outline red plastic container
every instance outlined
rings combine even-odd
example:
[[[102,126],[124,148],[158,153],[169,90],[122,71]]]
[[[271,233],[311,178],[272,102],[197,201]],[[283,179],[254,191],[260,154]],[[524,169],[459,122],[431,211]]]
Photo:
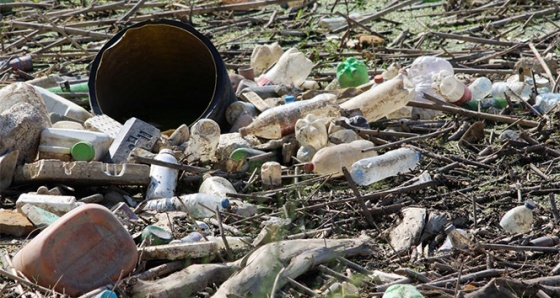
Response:
[[[44,287],[55,288],[58,292],[67,294],[71,296],[77,296],[125,277],[134,269],[138,259],[137,248],[132,238],[114,215],[105,207],[94,204],[89,204],[79,207],[64,215],[43,231],[16,254],[13,259],[14,267],[23,273],[26,277]]]

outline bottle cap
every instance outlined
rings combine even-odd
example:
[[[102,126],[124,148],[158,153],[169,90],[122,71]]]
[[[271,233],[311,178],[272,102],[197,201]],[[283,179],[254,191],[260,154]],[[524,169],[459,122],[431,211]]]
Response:
[[[528,201],[526,202],[525,203],[525,207],[529,209],[530,210],[532,210],[536,208],[536,204],[532,201]]]
[[[90,142],[84,141],[80,141],[73,145],[70,151],[72,156],[74,160],[79,161],[92,161],[95,155],[95,150],[93,146]]]
[[[291,95],[287,95],[289,96],[285,96],[284,100],[285,102],[285,104],[291,103],[295,102],[295,97]]]
[[[231,152],[229,158],[234,160],[237,161],[245,160],[249,155],[245,148],[238,148]]]
[[[223,198],[221,202],[221,206],[224,208],[228,208],[230,205],[229,199],[225,198]]]
[[[374,81],[376,84],[380,84],[384,82],[384,79],[382,75],[375,75],[374,77]]]
[[[95,296],[94,298],[116,298],[118,297],[115,292],[108,290],[104,290]]]
[[[304,163],[303,168],[306,173],[310,173],[313,172],[314,168],[314,164],[311,162],[305,164]]]

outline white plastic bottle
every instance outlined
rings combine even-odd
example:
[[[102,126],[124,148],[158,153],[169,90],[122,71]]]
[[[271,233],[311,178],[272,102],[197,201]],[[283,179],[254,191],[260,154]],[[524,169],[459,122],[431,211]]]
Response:
[[[340,107],[347,110],[354,110],[359,109],[365,118],[370,122],[378,120],[406,106],[407,103],[413,98],[414,94],[405,88],[404,85],[405,76],[403,74],[399,74],[398,76],[352,98],[347,101],[340,104]]]
[[[53,157],[56,158],[64,159],[64,155],[70,156],[72,147],[77,143],[83,141],[90,143],[92,145],[93,155],[92,160],[101,160],[107,153],[109,148],[113,141],[111,137],[103,133],[85,130],[80,130],[60,128],[45,128],[41,134],[39,146],[38,150],[41,158]]]
[[[184,152],[186,156],[187,161],[191,163],[198,160],[203,163],[216,160],[215,154],[220,138],[220,127],[213,119],[199,119],[191,128],[191,133],[190,138],[187,143],[187,147]]]
[[[34,86],[35,89],[40,93],[49,113],[56,113],[80,121],[84,121],[94,116],[86,110],[80,106],[56,94],[45,89],[40,87]]]
[[[533,209],[537,207],[533,201],[527,201],[524,205],[515,207],[507,212],[502,218],[500,222],[500,226],[507,232],[512,233],[525,233],[530,231],[533,221]]]
[[[467,87],[471,90],[472,96],[472,100],[480,100],[487,97],[492,91],[492,83],[488,78],[484,77],[479,77],[472,83]]]
[[[22,213],[22,207],[27,204],[29,204],[40,208],[55,214],[61,216],[79,206],[85,204],[81,202],[77,202],[75,196],[50,195],[36,194],[28,193],[26,194],[21,194],[16,202],[16,207],[18,212]]]
[[[354,181],[358,184],[364,186],[368,185],[389,177],[398,175],[400,173],[406,173],[411,170],[415,169],[421,157],[420,153],[408,148],[399,148],[378,156],[362,159],[354,163],[351,167],[350,173]]]
[[[199,188],[199,192],[218,197],[227,197],[227,193],[237,193],[233,185],[225,178],[217,176],[212,176],[206,173],[203,177],[203,181]]]
[[[297,120],[295,127],[295,136],[299,143],[303,146],[311,146],[317,150],[321,149],[327,145],[328,138],[326,126],[324,120],[312,114],[308,114],[303,118]]]
[[[178,170],[167,167],[155,165],[151,165],[150,170],[150,182],[146,194],[146,199],[150,200],[160,198],[172,198],[175,194],[175,190],[178,174]],[[177,161],[173,154],[172,150],[168,149],[162,149],[158,155],[156,155],[155,160],[162,161],[174,164],[177,164]]]
[[[342,176],[342,167],[346,167],[348,168],[355,162],[363,158],[372,157],[377,155],[376,151],[361,152],[364,149],[370,148],[374,146],[372,142],[365,140],[358,140],[350,143],[345,143],[327,147],[320,150],[314,155],[312,161],[304,165],[304,170],[307,172],[312,172],[321,175],[327,175],[331,174],[335,177]]]
[[[456,78],[453,74],[446,71],[442,71],[432,77],[433,82],[433,86],[437,92],[443,96],[445,100],[456,105],[460,105],[471,100],[472,96],[471,90],[464,85],[461,81]]]

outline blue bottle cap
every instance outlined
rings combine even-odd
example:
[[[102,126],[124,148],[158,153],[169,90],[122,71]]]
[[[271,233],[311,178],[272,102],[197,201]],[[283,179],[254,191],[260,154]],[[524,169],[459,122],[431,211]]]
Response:
[[[295,97],[291,95],[287,95],[289,96],[285,96],[284,100],[285,102],[285,104],[287,104],[295,102]]]
[[[223,198],[221,202],[221,206],[224,208],[228,208],[230,205],[229,199],[225,198]]]

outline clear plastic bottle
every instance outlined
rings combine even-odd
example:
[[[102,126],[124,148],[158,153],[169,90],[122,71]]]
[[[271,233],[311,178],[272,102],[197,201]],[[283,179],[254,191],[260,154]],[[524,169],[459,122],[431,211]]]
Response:
[[[399,74],[398,76],[374,88],[360,94],[341,104],[340,107],[347,110],[352,110],[359,109],[365,118],[370,122],[378,120],[388,115],[393,112],[405,107],[408,101],[412,99],[413,93],[404,88],[404,74]]]
[[[261,168],[261,179],[263,186],[263,188],[267,189],[271,189],[283,186],[282,185],[281,172],[282,171],[280,163],[272,161],[263,164]]]
[[[453,224],[451,224],[445,228],[445,232],[447,235],[447,239],[439,250],[451,249],[452,247],[458,249],[466,249],[470,247],[472,242],[467,238],[467,232],[461,229],[457,229]]]
[[[460,106],[464,103],[469,101],[472,99],[472,95],[471,90],[464,85],[461,81],[456,78],[453,74],[446,71],[442,71],[432,77],[433,86],[436,91],[443,96],[445,100],[449,102]]]
[[[389,177],[398,175],[400,173],[405,173],[415,169],[421,157],[420,153],[408,148],[399,148],[378,156],[362,159],[354,163],[351,167],[350,173],[354,181],[359,185],[366,186]]]
[[[530,231],[533,221],[533,209],[537,207],[533,201],[527,201],[524,205],[515,207],[507,212],[502,218],[500,222],[500,226],[507,232],[512,233],[525,233]]]
[[[326,146],[328,141],[327,131],[325,121],[321,118],[319,118],[312,114],[308,114],[308,115],[301,119],[297,120],[295,127],[295,136],[299,143],[303,146],[311,146],[317,150],[318,150]]]
[[[221,134],[219,125],[213,119],[199,119],[191,128],[191,133],[189,141],[187,143],[187,147],[184,152],[186,156],[187,162],[191,163],[198,160],[203,163],[216,160],[215,153],[219,143],[220,135]]]
[[[342,17],[324,17],[320,19],[319,19],[318,23],[317,23],[319,27],[323,28],[327,28],[330,30],[338,29],[337,28],[347,24],[347,22],[346,18]],[[356,19],[360,18],[361,14],[359,13],[352,13],[347,16],[352,19]]]
[[[302,147],[301,145],[297,152],[296,157],[300,162],[310,162],[315,154],[317,153],[317,151],[314,147],[306,145],[303,145]]]
[[[257,117],[257,112],[256,107],[252,104],[248,102],[238,101],[234,101],[236,102],[231,103],[227,109],[226,110],[226,115],[225,113],[226,120],[229,124],[233,125],[242,113],[243,114],[247,114],[253,117]]]
[[[318,151],[314,156],[311,162],[304,165],[304,170],[307,172],[312,172],[321,175],[327,175],[331,174],[335,177],[342,176],[342,167],[346,167],[348,168],[355,162],[363,158],[372,157],[377,155],[376,151],[361,152],[364,149],[370,148],[374,146],[372,142],[365,140],[357,140],[357,141],[326,147]]]
[[[150,210],[160,212],[173,211],[178,210],[185,211],[183,206],[186,206],[191,215],[196,218],[213,217],[217,206],[221,210],[229,207],[229,200],[226,198],[222,198],[207,194],[201,193],[195,193],[193,194],[182,195],[178,197],[159,199],[150,201],[144,206],[144,210]]]
[[[278,106],[268,109],[263,112],[249,125],[240,129],[239,132],[242,137],[249,135],[253,135],[267,139],[279,139],[283,136],[290,134],[294,132],[297,120],[311,113],[323,117],[340,117],[340,107],[335,103],[336,95],[330,94],[322,94],[308,100],[298,101],[290,104]]]
[[[329,135],[329,141],[336,143],[334,144],[346,143],[350,143],[357,140],[361,140],[362,139],[354,130],[350,129],[343,129],[335,132]]]
[[[146,192],[146,199],[169,198],[174,197],[178,174],[178,170],[167,167],[155,165],[150,165],[150,183]],[[170,163],[177,164],[177,161],[173,154],[172,150],[168,149],[162,149],[158,155],[156,155],[155,160],[162,161]]]
[[[547,113],[556,107],[560,101],[560,94],[556,93],[542,93],[544,94],[540,94],[536,97],[536,101],[534,106],[534,108],[541,113],[545,114]]]
[[[492,91],[492,83],[488,78],[484,77],[479,77],[472,83],[467,87],[471,90],[472,96],[472,100],[480,100],[487,97]]]
[[[267,72],[259,78],[258,83],[261,86],[270,84],[279,85],[283,85],[299,87],[306,79],[309,75],[313,66],[313,62],[306,57],[302,52],[294,48],[291,48],[282,54],[277,63]]]
[[[422,56],[417,58],[416,58],[414,62],[412,63],[408,72],[409,77],[415,85],[422,83],[428,84],[432,84],[432,76],[442,71],[447,71],[448,73],[455,74],[452,65],[445,59],[433,56]]]
[[[512,91],[523,99],[527,100],[531,97],[532,91],[532,85],[525,81],[520,81],[518,75],[513,75],[504,82],[495,82],[492,86],[492,98],[505,98],[505,94],[508,94],[511,98],[512,101],[521,101],[516,97],[511,94]]]
[[[212,176],[206,173],[203,177],[203,181],[199,188],[199,193],[203,193],[211,195],[218,197],[227,197],[227,193],[232,193],[236,194],[237,192],[231,182],[225,178],[217,176]]]
[[[191,232],[186,236],[178,240],[173,240],[169,243],[171,244],[180,243],[193,243],[198,242],[203,239],[203,235],[198,232]]]

